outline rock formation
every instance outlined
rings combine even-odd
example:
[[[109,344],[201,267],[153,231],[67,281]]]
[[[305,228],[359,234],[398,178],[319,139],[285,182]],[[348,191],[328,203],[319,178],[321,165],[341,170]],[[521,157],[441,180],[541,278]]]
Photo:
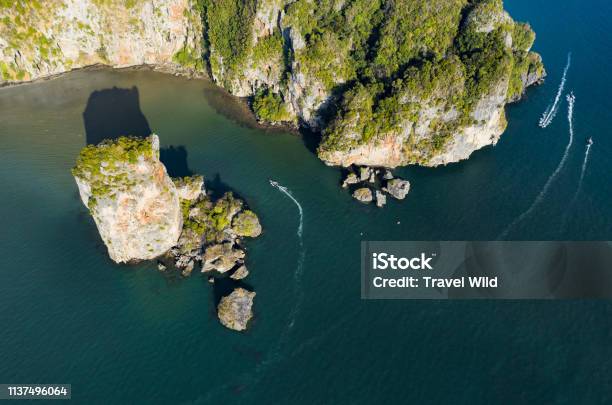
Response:
[[[235,288],[231,294],[222,298],[221,299],[217,309],[220,322],[228,328],[238,331],[242,331],[246,329],[249,321],[253,316],[252,307],[254,298],[256,294],[255,292],[250,292],[242,288]]]
[[[377,207],[382,208],[386,203],[387,202],[386,195],[382,192],[378,190],[376,190],[375,195],[376,199],[376,203]]]
[[[12,5],[0,5],[1,14],[0,23],[0,83],[32,80],[65,72],[74,69],[99,64],[121,67],[148,65],[171,71],[193,72],[203,70],[204,66],[202,59],[202,21],[196,9],[196,0],[56,0],[52,1],[34,0],[15,0]]]
[[[353,196],[355,199],[363,203],[369,203],[373,201],[373,196],[372,192],[369,188],[365,187],[361,187],[354,191]]]
[[[112,259],[117,263],[153,259],[163,254],[175,245],[181,233],[183,224],[177,189],[167,173],[165,167],[159,160],[159,139],[155,134],[145,139],[122,137],[113,141],[106,141],[97,146],[89,145],[81,151],[73,172],[82,201],[89,210]]]
[[[249,273],[245,265],[242,265],[232,273],[229,277],[235,280],[241,280],[247,277]]]
[[[376,206],[380,208],[384,207],[387,202],[387,194],[398,200],[403,200],[408,195],[410,188],[410,183],[409,181],[394,177],[390,170],[385,170],[375,169],[368,167],[350,167],[347,175],[342,184],[342,188],[349,188],[354,198],[359,201],[366,204],[376,200]]]
[[[410,189],[410,184],[407,180],[397,179],[392,179],[387,182],[386,189],[389,194],[395,198],[401,200],[405,198],[408,193]]]
[[[213,276],[228,276],[233,280],[243,279],[249,274],[244,263],[247,250],[241,245],[243,237],[257,237],[263,231],[257,215],[246,207],[244,202],[235,198],[230,191],[214,202],[207,194],[203,176],[197,176],[171,179],[159,159],[159,138],[154,134],[147,138],[123,137],[83,148],[72,171],[76,181],[82,201],[91,213],[112,260],[122,263],[159,258],[157,265],[158,270],[164,272],[171,266],[180,270],[183,276],[189,276],[197,265],[201,263],[203,272],[212,272]],[[241,292],[239,288],[234,295],[226,300],[222,321],[224,325],[239,330],[250,319],[252,302],[255,293]],[[249,316],[241,312],[248,309]]]

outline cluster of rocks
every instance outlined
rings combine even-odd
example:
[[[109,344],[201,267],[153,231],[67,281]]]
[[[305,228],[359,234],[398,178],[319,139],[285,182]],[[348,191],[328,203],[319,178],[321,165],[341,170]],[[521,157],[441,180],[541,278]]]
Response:
[[[239,286],[239,281],[248,276],[249,272],[245,264],[246,250],[242,244],[243,238],[260,236],[262,229],[258,217],[251,211],[246,208],[244,202],[228,192],[214,202],[206,192],[203,179],[200,175],[186,178],[175,180],[179,192],[183,216],[183,230],[177,244],[165,256],[166,260],[170,260],[175,268],[179,269],[184,277],[188,277],[195,268],[200,268],[201,272],[208,276],[209,283],[214,284],[216,279],[229,277],[234,285],[230,294],[222,298],[217,308],[218,317],[222,324],[231,329],[241,331],[246,329],[249,321],[253,315],[252,307],[255,294]]]
[[[218,317],[223,325],[236,330],[244,330],[252,316],[253,294],[243,289],[238,282],[249,274],[245,264],[246,249],[242,246],[243,238],[260,236],[262,230],[257,215],[245,207],[245,203],[228,192],[214,201],[206,191],[203,177],[199,176],[171,179],[159,157],[159,139],[155,134],[146,138],[124,137],[104,141],[98,145],[89,145],[82,150],[72,171],[83,203],[89,209],[112,260],[118,263],[131,263],[145,260],[158,259],[157,266],[160,271],[170,271],[177,269],[187,278],[198,266],[212,284],[219,276],[231,280],[231,293],[222,299],[218,307]]]
[[[363,203],[368,204],[375,200],[378,207],[382,207],[387,203],[387,195],[402,201],[407,195],[410,189],[410,185],[409,181],[397,178],[388,170],[384,169],[376,169],[368,167],[359,167],[357,168],[350,168],[349,172],[343,182],[342,187],[351,189],[353,197],[357,200]]]

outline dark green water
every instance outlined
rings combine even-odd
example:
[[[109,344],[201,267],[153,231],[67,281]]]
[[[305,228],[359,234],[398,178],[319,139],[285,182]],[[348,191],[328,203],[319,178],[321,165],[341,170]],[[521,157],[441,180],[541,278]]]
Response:
[[[510,239],[612,239],[610,110],[612,82],[607,72],[612,59],[612,35],[607,25],[612,13],[609,2],[530,2],[522,0],[505,4],[515,18],[530,21],[538,34],[536,49],[543,55],[549,74],[546,85],[529,91],[525,101],[508,109],[509,128],[497,147],[478,151],[470,161],[437,169],[408,168],[399,171],[414,187],[405,202],[392,202],[383,210],[357,204],[339,187],[340,171],[324,166],[298,136],[281,132],[269,133],[239,125],[242,108],[204,82],[186,80],[149,72],[90,71],[73,73],[52,81],[0,90],[0,256],[0,383],[71,383],[75,403],[373,403],[385,400],[398,402],[505,403],[527,402],[584,403],[611,402],[612,304],[602,301],[535,302],[462,302],[360,301],[359,240],[493,239],[530,206],[560,161],[568,140],[567,105],[564,96],[556,119],[545,131],[536,126],[540,116],[555,95],[568,51],[574,52],[566,89],[576,91],[575,140],[565,165],[532,215],[511,230]],[[80,201],[69,169],[86,140],[127,127],[134,132],[152,130],[160,135],[171,170],[177,175],[189,171],[204,174],[210,187],[235,190],[260,215],[266,234],[248,244],[249,284],[257,290],[255,323],[245,335],[222,328],[215,317],[213,289],[198,273],[186,280],[160,275],[151,264],[118,267],[109,260],[95,227]],[[270,177],[289,188],[304,208],[304,265],[299,268],[298,207],[267,182]],[[569,214],[566,231],[561,231],[564,214],[578,186],[586,136],[595,138],[580,197]]]

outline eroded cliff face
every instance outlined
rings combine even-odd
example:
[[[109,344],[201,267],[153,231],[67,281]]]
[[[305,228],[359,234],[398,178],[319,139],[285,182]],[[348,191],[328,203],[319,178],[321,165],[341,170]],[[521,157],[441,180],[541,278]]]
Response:
[[[371,84],[345,92],[335,117],[324,131],[323,140],[318,150],[319,155],[327,164],[347,166],[354,165],[395,167],[411,164],[438,166],[466,159],[476,150],[488,145],[495,145],[506,128],[505,105],[520,99],[527,87],[539,82],[546,75],[540,56],[530,51],[535,36],[527,24],[515,23],[503,9],[500,1],[484,0],[463,8],[464,15],[452,45],[438,58],[422,60],[417,67],[410,67],[388,87],[382,90]]]
[[[155,134],[145,139],[122,137],[116,140],[104,142],[97,146],[91,145],[83,149],[80,154],[73,172],[82,201],[89,210],[95,222],[101,237],[107,247],[110,258],[118,263],[152,259],[162,255],[175,245],[182,231],[183,221],[177,189],[159,158],[159,139]]]
[[[535,35],[528,25],[515,22],[503,9],[502,0],[368,0],[305,0],[291,1],[277,0],[253,1],[220,0],[206,2],[202,14],[209,30],[211,68],[214,80],[233,94],[254,97],[253,107],[259,119],[266,122],[289,121],[323,132],[323,137],[318,152],[320,158],[330,165],[360,165],[392,167],[411,164],[434,166],[467,159],[474,150],[496,143],[506,127],[504,108],[506,104],[520,99],[526,87],[540,81],[545,74],[540,56],[530,51]],[[234,34],[222,36],[220,27],[235,24],[242,24],[228,31]]]
[[[434,166],[467,159],[474,150],[496,143],[506,127],[504,106],[520,99],[527,87],[542,80],[545,74],[540,56],[530,51],[536,35],[527,24],[517,23],[504,10],[501,0],[56,0],[49,2],[20,0],[15,3],[0,6],[6,17],[0,20],[0,72],[4,82],[28,80],[98,63],[121,67],[145,64],[176,72],[209,72],[215,82],[237,96],[248,97],[259,121],[308,127],[323,134],[317,155],[328,164],[347,166],[351,164],[392,167],[411,164]]]
[[[26,81],[54,75],[74,69],[97,64],[109,65],[115,67],[126,67],[140,65],[151,65],[172,71],[178,69],[202,69],[202,23],[199,13],[195,13],[194,0],[17,0],[9,2],[0,2],[0,83]]]

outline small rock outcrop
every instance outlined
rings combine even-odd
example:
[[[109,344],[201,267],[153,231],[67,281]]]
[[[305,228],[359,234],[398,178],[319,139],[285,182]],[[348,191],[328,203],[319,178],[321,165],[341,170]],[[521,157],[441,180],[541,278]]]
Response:
[[[387,201],[386,199],[386,195],[382,192],[378,190],[377,189],[375,193],[376,199],[376,203],[377,207],[381,208],[385,205]]]
[[[388,180],[386,188],[389,194],[395,198],[401,200],[405,198],[408,193],[410,189],[410,184],[408,181],[399,179],[393,179],[389,181]]]
[[[236,288],[231,294],[222,298],[221,299],[217,309],[218,313],[218,317],[221,323],[228,328],[238,331],[242,331],[246,329],[249,322],[253,316],[252,305],[256,293],[248,291],[242,288]]]
[[[360,180],[355,173],[350,172],[347,176],[342,185],[343,188],[346,188],[352,185],[356,184],[360,182]]]
[[[181,199],[184,228],[178,243],[169,253],[178,269],[202,262],[202,273],[210,273],[214,276],[221,276],[244,265],[246,251],[242,244],[242,238],[253,238],[259,236],[262,232],[262,228],[256,213],[246,208],[243,201],[234,197],[232,193],[228,192],[214,202],[205,192],[203,185],[199,194],[192,199]],[[180,179],[181,184],[190,182],[185,179]],[[200,184],[199,180],[195,178],[194,183]]]
[[[236,269],[230,276],[230,278],[236,280],[241,280],[247,277],[249,273],[245,265],[243,265]]]
[[[372,192],[369,188],[365,187],[363,187],[358,189],[353,192],[353,197],[357,200],[363,203],[369,203],[373,201],[373,196]]]
[[[381,208],[385,206],[387,202],[387,194],[398,200],[404,200],[410,189],[410,182],[400,178],[396,178],[390,170],[380,169],[375,169],[368,167],[349,167],[349,171],[342,184],[342,188],[349,188],[354,198],[359,201],[366,204],[375,201],[377,207]]]
[[[159,159],[159,140],[156,134],[144,139],[124,137],[85,147],[80,153],[72,173],[76,181],[82,201],[89,210],[112,260],[119,263],[153,259],[163,254],[176,244],[181,234],[183,225],[177,189]]]
[[[203,263],[202,272],[208,272],[215,271],[219,273],[225,273],[233,269],[238,265],[242,265],[245,254],[244,250],[236,246],[231,242],[229,241],[224,243],[212,245],[206,248],[205,252],[202,259]]]
[[[232,223],[231,228],[232,232],[239,236],[244,237],[256,237],[260,235],[262,231],[262,228],[259,222],[258,218],[251,210],[245,210],[240,212],[232,218]]]
[[[360,167],[359,170],[360,176],[360,181],[364,182],[369,180],[371,177],[373,172],[371,168],[367,167]]]

